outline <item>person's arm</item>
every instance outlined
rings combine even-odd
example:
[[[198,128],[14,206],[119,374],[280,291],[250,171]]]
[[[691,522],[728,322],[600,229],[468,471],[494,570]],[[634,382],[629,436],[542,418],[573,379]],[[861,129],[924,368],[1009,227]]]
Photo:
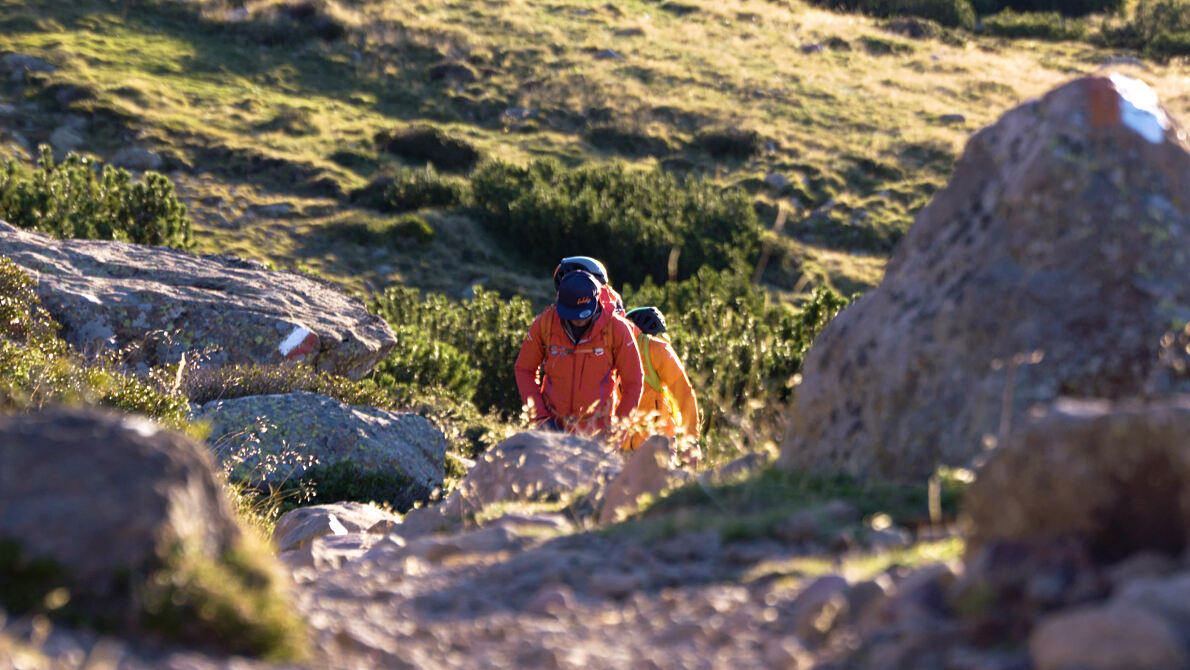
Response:
[[[553,314],[542,314],[535,319],[522,343],[514,368],[516,384],[524,405],[528,407],[531,421],[536,424],[550,418],[541,391],[540,368],[544,360],[547,343],[542,341],[541,330],[542,319]]]
[[[643,368],[640,354],[630,322],[616,315],[608,326],[613,328],[614,364],[620,378],[621,401],[616,409],[616,415],[621,418],[628,418],[636,409],[639,404],[643,388]]]
[[[653,363],[662,382],[677,405],[676,409],[680,416],[682,424],[681,428],[687,438],[694,440],[698,440],[700,421],[696,396],[682,364],[668,342],[655,340],[663,346],[651,348],[651,353],[661,353],[652,357]]]

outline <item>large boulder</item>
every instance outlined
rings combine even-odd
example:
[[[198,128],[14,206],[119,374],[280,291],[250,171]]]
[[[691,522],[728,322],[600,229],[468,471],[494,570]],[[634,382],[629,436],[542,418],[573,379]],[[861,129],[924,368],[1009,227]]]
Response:
[[[214,471],[210,455],[191,439],[162,429],[146,419],[84,410],[54,409],[30,415],[0,416],[0,538],[16,541],[26,555],[48,558],[65,567],[77,595],[109,596],[119,590],[120,571],[138,573],[158,559],[158,552],[177,542],[210,556],[222,554],[237,543],[241,533]]]
[[[1178,556],[1190,545],[1190,395],[1159,400],[1121,402],[1060,400],[1050,411],[1013,434],[994,453],[967,494],[965,510],[971,521],[970,551],[976,552],[993,543],[1011,543],[1042,548],[1074,543],[1089,557],[1105,563],[1147,550]]]
[[[0,416],[0,585],[0,606],[18,614],[29,608],[60,613],[75,623],[86,622],[132,634],[148,631],[209,648],[248,654],[290,655],[301,629],[280,597],[277,565],[268,550],[240,527],[209,453],[202,445],[182,435],[162,429],[147,419],[84,409],[51,409],[32,414]]]
[[[1186,377],[1160,360],[1159,349],[1169,327],[1190,321],[1190,159],[1182,134],[1161,109],[1153,92],[1136,80],[1114,75],[1079,78],[1011,111],[971,138],[950,182],[920,214],[888,263],[883,284],[846,309],[823,330],[806,358],[781,461],[787,467],[906,479],[925,478],[939,464],[966,465],[1023,420],[1029,408],[1062,395],[1114,398],[1187,389]]]
[[[278,483],[299,477],[313,466],[330,466],[341,463],[356,467],[361,474],[379,474],[402,484],[386,501],[402,506],[427,498],[435,487],[442,486],[445,472],[446,440],[442,432],[423,416],[348,404],[327,396],[303,391],[284,394],[217,400],[202,405],[194,415],[195,419],[208,421],[212,427],[208,442],[214,447],[219,460],[235,479],[256,483]]]
[[[142,367],[178,362],[185,353],[188,364],[216,367],[229,364],[274,363],[293,359],[308,362],[318,369],[360,379],[395,345],[395,336],[385,321],[369,313],[363,304],[326,282],[292,273],[272,271],[258,263],[223,255],[194,255],[166,248],[111,241],[59,240],[0,222],[0,256],[6,256],[37,278],[37,292],[42,303],[63,328],[61,336],[80,351],[132,348],[139,352]]]

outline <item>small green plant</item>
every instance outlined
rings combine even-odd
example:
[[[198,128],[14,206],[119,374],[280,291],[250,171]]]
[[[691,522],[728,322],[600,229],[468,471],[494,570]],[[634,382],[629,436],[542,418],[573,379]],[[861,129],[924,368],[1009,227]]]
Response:
[[[505,301],[495,294],[478,288],[474,297],[460,304],[438,294],[421,295],[417,290],[393,286],[374,298],[371,310],[388,321],[400,334],[406,344],[397,346],[387,360],[378,365],[373,378],[380,387],[390,388],[396,397],[407,397],[415,380],[423,381],[453,397],[472,401],[481,412],[495,411],[507,418],[519,416],[521,405],[513,372],[513,363],[534,316],[528,302],[518,297]]]
[[[746,160],[760,154],[763,150],[765,144],[762,137],[757,131],[735,128],[720,129],[703,131],[696,135],[692,143],[692,147],[717,159]]]
[[[394,328],[397,339],[397,344],[387,358],[374,368],[372,378],[378,386],[389,389],[396,397],[408,400],[414,397],[417,393],[438,390],[457,401],[472,401],[483,375],[480,368],[476,367],[470,356],[462,352],[450,343],[435,339],[421,327],[400,324]]]
[[[822,514],[818,521],[821,542],[852,523],[858,531],[865,525],[893,524],[911,528],[931,523],[931,505],[937,504],[941,516],[933,522],[954,521],[968,480],[947,476],[938,478],[939,485],[932,501],[929,483],[864,482],[845,475],[824,476],[785,470],[771,463],[756,470],[717,482],[694,482],[670,491],[645,506],[632,518],[607,532],[660,537],[693,530],[715,530],[726,540],[748,540],[772,534],[778,526],[799,511],[814,511],[829,503],[843,501],[853,507],[855,516],[850,520],[833,520]]]
[[[177,544],[160,552],[151,564],[130,572],[126,588],[101,600],[91,596],[80,597],[71,592],[71,578],[67,569],[50,559],[29,556],[15,540],[0,540],[0,605],[15,615],[40,615],[105,632],[122,632],[133,626],[162,635],[168,639],[226,653],[254,656],[278,662],[300,660],[309,652],[304,624],[293,613],[269,549],[250,531],[241,535],[234,546],[216,558]]]
[[[50,146],[42,145],[38,164],[32,170],[18,160],[8,159],[0,170],[0,217],[14,225],[63,238],[77,238],[119,240],[149,245],[163,245],[186,250],[193,246],[190,218],[184,205],[177,199],[172,182],[159,173],[147,172],[138,183],[133,181],[129,171],[109,166],[98,169],[91,160],[72,153],[60,164],[55,164]]]
[[[242,535],[239,544],[217,558],[207,557],[179,546],[163,551],[162,565],[148,575],[142,588],[135,591],[142,626],[175,640],[278,662],[301,660],[308,652],[308,640],[304,626],[289,603],[270,551],[262,540],[249,532]]]
[[[642,130],[617,124],[599,124],[590,128],[585,134],[585,138],[591,145],[606,151],[611,151],[630,158],[638,158],[646,156],[663,156],[671,151],[669,143],[662,138],[655,137]]]

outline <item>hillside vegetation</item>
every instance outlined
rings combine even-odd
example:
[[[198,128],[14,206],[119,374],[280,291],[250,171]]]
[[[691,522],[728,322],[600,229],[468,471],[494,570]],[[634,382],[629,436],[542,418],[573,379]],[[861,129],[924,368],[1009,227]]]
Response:
[[[470,456],[501,433],[492,422],[516,421],[518,404],[509,366],[531,314],[551,298],[549,276],[558,257],[581,252],[603,258],[630,304],[658,304],[669,314],[676,345],[698,387],[715,458],[771,441],[806,347],[819,327],[852,296],[878,283],[885,259],[918,211],[944,182],[965,138],[1001,111],[1070,77],[1109,65],[1130,68],[1156,87],[1176,117],[1190,102],[1179,62],[1144,62],[1104,47],[1150,48],[1161,24],[1177,35],[1180,6],[1169,0],[1121,8],[947,3],[830,5],[849,14],[786,2],[418,2],[141,2],[4,0],[0,51],[33,57],[46,66],[12,70],[0,93],[10,104],[0,141],[18,162],[38,157],[36,145],[74,136],[73,146],[53,146],[60,162],[69,148],[102,161],[131,146],[152,150],[169,182],[149,174],[125,197],[162,203],[156,238],[202,252],[228,252],[330,279],[364,296],[397,328],[401,343],[361,393],[380,404],[420,405],[450,422],[462,455]],[[58,208],[58,234],[99,235],[72,225],[95,208]],[[17,224],[29,193],[9,187],[7,216]],[[1056,14],[1013,14],[1013,10],[1061,10],[1073,15],[1113,9],[1118,13],[1066,20]],[[980,26],[946,16],[982,14]]]

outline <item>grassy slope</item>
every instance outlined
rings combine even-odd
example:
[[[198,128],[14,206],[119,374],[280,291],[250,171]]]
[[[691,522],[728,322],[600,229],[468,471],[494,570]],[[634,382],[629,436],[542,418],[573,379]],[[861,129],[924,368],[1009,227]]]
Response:
[[[578,0],[500,2],[320,3],[347,34],[333,43],[309,37],[262,47],[273,24],[264,1],[243,22],[218,2],[132,3],[0,0],[7,29],[0,32],[0,49],[38,55],[61,67],[38,86],[8,86],[14,102],[33,100],[50,112],[102,112],[109,125],[93,124],[89,149],[106,156],[133,137],[197,168],[199,174],[175,173],[200,225],[199,250],[234,253],[319,272],[356,290],[403,283],[454,293],[481,277],[493,288],[545,299],[547,268],[524,268],[463,216],[429,212],[439,238],[428,246],[376,251],[322,233],[336,225],[383,218],[345,205],[341,193],[398,168],[401,161],[374,148],[374,133],[427,120],[474,144],[489,156],[516,161],[549,154],[573,163],[619,158],[586,142],[587,129],[600,124],[647,134],[671,147],[659,156],[633,159],[749,186],[770,208],[777,200],[760,182],[771,171],[793,180],[796,200],[765,278],[778,288],[803,291],[812,282],[829,281],[848,291],[878,282],[888,244],[941,183],[966,137],[1011,106],[1078,73],[1094,72],[1107,55],[1081,44],[1008,43],[985,38],[912,40],[889,33],[872,20],[760,0],[736,2],[688,1],[693,11],[679,16],[651,2]],[[747,161],[718,162],[688,146],[699,131],[729,127],[756,130],[774,147]],[[1155,86],[1176,116],[1184,115],[1190,95],[1178,67],[1154,68],[1140,75]],[[280,201],[296,204],[295,217],[235,223],[249,206]],[[441,62],[465,62],[478,77],[474,82],[430,79],[427,69]],[[89,97],[62,106],[41,90],[56,83],[84,88]],[[34,142],[47,136],[61,116],[49,114],[19,129]],[[523,124],[502,114],[510,106],[533,109],[533,117]],[[847,246],[851,230],[872,231],[877,242]],[[809,44],[828,45],[822,52],[804,53]],[[945,123],[947,114],[963,115],[964,121]],[[606,48],[619,57],[599,58]]]

